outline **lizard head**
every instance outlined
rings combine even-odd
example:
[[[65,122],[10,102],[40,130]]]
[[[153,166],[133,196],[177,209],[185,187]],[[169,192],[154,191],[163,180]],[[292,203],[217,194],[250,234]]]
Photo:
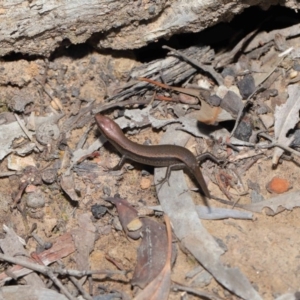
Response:
[[[123,133],[121,129],[117,123],[116,123],[111,119],[103,115],[99,114],[98,113],[95,117],[95,119],[100,131],[108,140],[112,140],[113,141],[118,140],[119,137],[123,136]]]

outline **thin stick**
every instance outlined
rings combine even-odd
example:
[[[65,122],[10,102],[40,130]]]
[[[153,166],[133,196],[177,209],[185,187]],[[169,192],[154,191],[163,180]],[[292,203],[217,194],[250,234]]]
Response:
[[[261,136],[271,141],[273,143],[269,145],[268,144],[268,148],[273,147],[278,147],[282,148],[282,149],[287,151],[300,157],[300,152],[299,152],[295,150],[290,147],[284,145],[280,143],[279,143],[271,137],[269,135],[262,133],[260,133],[259,136]]]
[[[77,277],[81,277],[94,274],[101,274],[109,276],[114,275],[126,275],[126,271],[121,271],[99,270],[85,270],[81,271],[70,269],[63,269],[59,267],[53,269],[47,266],[40,265],[26,260],[0,253],[0,260],[6,261],[15,264],[20,265],[26,268],[43,274],[46,275],[48,274],[48,270],[50,270],[61,275],[69,275]]]
[[[218,300],[223,300],[214,294],[203,291],[200,291],[190,287],[184,286],[174,282],[172,286],[172,289],[177,290],[185,291],[192,294],[209,299]]]
[[[82,295],[86,300],[93,300],[93,298],[87,293],[79,282],[75,277],[71,276],[70,275],[70,279],[74,285],[75,285]]]
[[[44,149],[42,148],[36,143],[35,142],[32,137],[28,130],[27,129],[24,125],[25,124],[22,124],[21,120],[17,114],[14,114],[15,117],[19,125],[25,134],[31,142],[35,143],[36,147],[41,151]]]
[[[45,275],[47,275],[55,284],[66,297],[70,300],[76,300],[76,297],[75,299],[61,282],[54,274],[51,270],[50,267],[48,271]]]

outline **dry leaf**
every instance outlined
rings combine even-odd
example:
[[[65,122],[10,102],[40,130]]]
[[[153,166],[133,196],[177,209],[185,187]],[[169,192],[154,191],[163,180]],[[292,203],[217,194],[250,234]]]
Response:
[[[233,117],[225,110],[220,107],[213,107],[208,104],[203,100],[201,102],[201,108],[197,113],[197,120],[208,125],[213,125],[223,121],[233,120]]]
[[[294,138],[293,134],[287,138],[287,135],[290,130],[295,128],[295,126],[300,120],[299,116],[300,104],[300,86],[297,84],[288,86],[288,92],[289,96],[285,104],[280,106],[276,106],[274,115],[275,119],[274,131],[275,133],[275,138],[277,142],[287,146],[291,144]],[[275,166],[277,164],[279,159],[284,151],[280,147],[276,147],[273,155],[272,162]]]
[[[155,279],[147,285],[145,289],[134,298],[134,300],[161,300],[168,299],[171,283],[171,265],[172,243],[172,238],[170,222],[169,218],[165,214],[165,219],[167,231],[168,243],[168,247],[166,260],[165,265],[161,271]]]
[[[295,191],[293,192],[287,193],[271,198],[267,200],[247,205],[239,205],[238,207],[254,212],[256,212],[260,213],[265,208],[269,208],[273,211],[267,214],[270,215],[275,215],[280,212],[284,210],[284,209],[291,210],[296,207],[300,207],[300,191]]]
[[[134,220],[138,217],[138,215],[137,210],[132,207],[129,202],[124,199],[118,198],[109,197],[104,199],[114,204],[116,206],[118,213],[120,222],[124,231],[126,235],[133,239],[137,239],[140,238],[140,229],[133,231],[129,231],[127,226]]]
[[[150,282],[156,278],[163,268],[165,264],[168,250],[167,245],[167,234],[165,225],[159,223],[148,218],[142,218],[141,220],[143,223],[143,228],[141,236],[143,237],[140,245],[137,252],[137,261],[133,276],[131,281],[132,285],[136,285],[141,288],[145,288]]]
[[[71,200],[75,201],[79,201],[80,199],[77,194],[75,188],[75,184],[73,174],[69,174],[71,175],[63,175],[60,182],[61,186],[61,187],[65,193],[69,196]]]

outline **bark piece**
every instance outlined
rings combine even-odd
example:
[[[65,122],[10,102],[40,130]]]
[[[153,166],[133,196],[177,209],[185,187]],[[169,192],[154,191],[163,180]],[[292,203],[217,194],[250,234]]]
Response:
[[[0,57],[13,51],[25,54],[49,56],[54,50],[60,46],[83,43],[87,41],[97,47],[119,49],[132,49],[144,46],[161,38],[184,32],[198,32],[220,22],[230,21],[234,15],[240,13],[252,3],[243,3],[235,1],[220,2],[216,0],[194,1],[148,1],[144,2],[136,1],[100,1],[96,0],[74,1],[39,0],[33,1],[14,1],[4,0],[0,6]],[[266,9],[278,1],[252,1],[253,5],[259,5]],[[288,1],[284,6],[299,9],[300,5],[295,1]]]

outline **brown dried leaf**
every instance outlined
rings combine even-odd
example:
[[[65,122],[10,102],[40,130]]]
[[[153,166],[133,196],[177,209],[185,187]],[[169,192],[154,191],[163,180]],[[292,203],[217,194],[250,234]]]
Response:
[[[128,236],[133,239],[137,239],[140,238],[140,234],[141,230],[139,229],[135,231],[129,231],[127,226],[135,219],[137,218],[138,214],[137,210],[135,210],[125,199],[109,197],[104,199],[114,204],[116,206],[121,224],[123,229],[127,236]]]
[[[167,215],[165,215],[165,219],[167,231],[167,237],[168,241],[167,248],[167,255],[164,267],[155,279],[147,285],[145,289],[134,298],[134,300],[161,300],[168,299],[171,283],[171,265],[172,243],[172,237],[171,230],[170,221]]]
[[[224,121],[232,120],[234,118],[228,112],[220,107],[213,107],[208,104],[204,101],[202,99],[201,104],[201,108],[197,113],[197,119],[198,121],[209,125],[213,125],[218,123]]]
[[[166,229],[164,225],[152,220],[148,218],[143,218],[145,219],[141,219],[143,223],[142,235],[143,239],[138,249],[137,258],[137,264],[133,276],[131,283],[140,287],[140,288],[144,288],[148,284],[158,275],[163,268],[165,264],[167,255],[167,234]]]
[[[72,175],[72,174],[70,175],[66,175],[62,176],[60,184],[61,184],[61,187],[65,193],[69,196],[71,200],[75,201],[79,201],[80,200],[75,190],[75,184],[74,179]]]

